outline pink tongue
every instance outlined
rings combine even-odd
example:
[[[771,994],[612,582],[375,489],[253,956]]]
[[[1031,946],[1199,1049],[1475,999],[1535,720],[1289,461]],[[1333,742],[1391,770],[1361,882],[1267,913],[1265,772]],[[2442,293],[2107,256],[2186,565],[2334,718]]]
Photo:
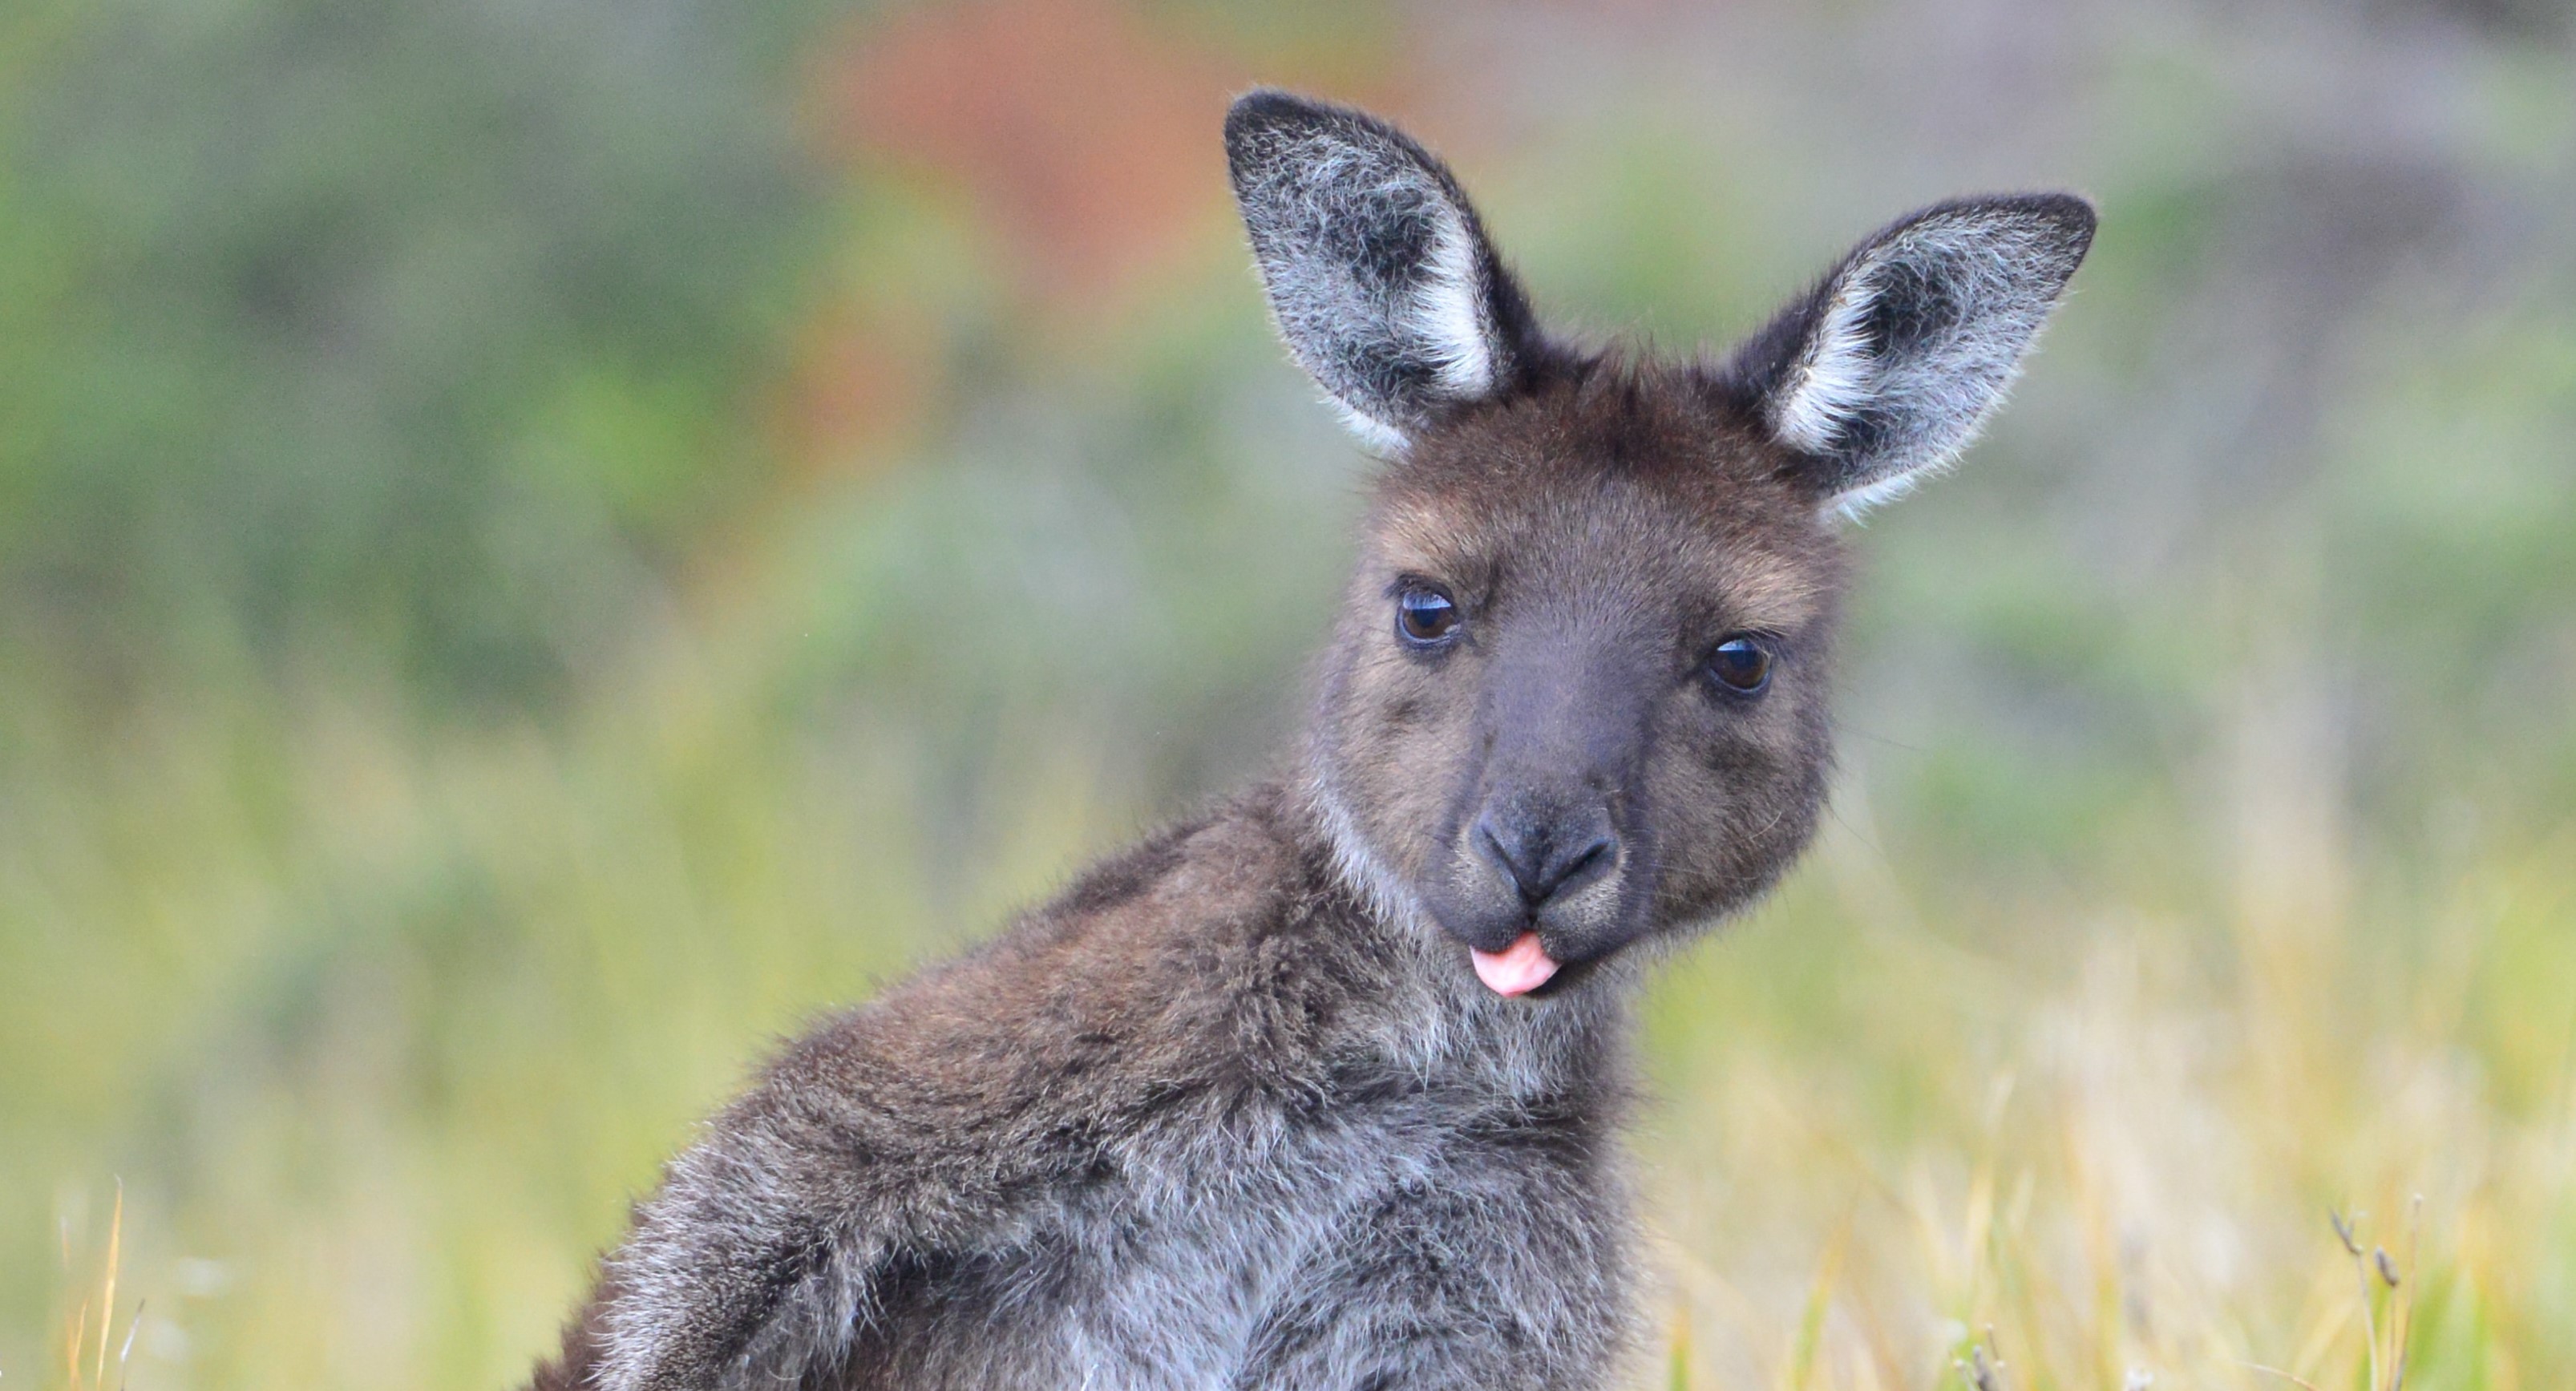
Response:
[[[1492,990],[1506,997],[1524,994],[1547,982],[1558,971],[1558,963],[1548,956],[1534,932],[1525,932],[1503,952],[1492,953],[1470,948],[1476,974]]]

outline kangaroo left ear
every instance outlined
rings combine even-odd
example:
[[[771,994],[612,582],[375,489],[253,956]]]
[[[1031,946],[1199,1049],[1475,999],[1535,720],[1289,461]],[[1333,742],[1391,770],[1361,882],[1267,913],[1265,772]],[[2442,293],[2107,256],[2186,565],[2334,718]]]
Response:
[[[1956,201],[1917,212],[1865,240],[1813,291],[1737,350],[1727,378],[1779,441],[1796,453],[1798,474],[1812,484],[1822,504],[1851,514],[1897,496],[1953,460],[1975,436],[2019,370],[2021,361],[2089,247],[2097,220],[2091,204],[2070,194],[2042,194]]]
[[[1271,90],[1258,90],[1238,99],[1226,118],[1225,140],[1234,189],[1279,329],[1297,359],[1342,409],[1353,430],[1374,447],[1393,453],[1446,408],[1500,394],[1517,383],[1540,344],[1525,297],[1503,267],[1466,196],[1447,167],[1399,130],[1364,113]]]

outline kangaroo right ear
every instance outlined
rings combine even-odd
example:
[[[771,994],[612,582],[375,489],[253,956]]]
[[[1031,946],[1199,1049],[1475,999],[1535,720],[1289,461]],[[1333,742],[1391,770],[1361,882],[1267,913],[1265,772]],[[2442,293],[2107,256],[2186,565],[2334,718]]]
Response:
[[[1519,381],[1538,342],[1525,297],[1504,270],[1451,171],[1402,132],[1362,112],[1261,89],[1235,101],[1224,127],[1233,186],[1279,329],[1296,358],[1341,408],[1355,432],[1376,449],[1397,452],[1444,407],[1493,396]]]
[[[2092,206],[2071,194],[2041,194],[1962,200],[1919,211],[1865,240],[1811,294],[1791,306],[1735,354],[1729,376],[1774,435],[1798,456],[1794,469],[1825,504],[1851,514],[1899,494],[1956,458],[2000,400],[2089,246],[2096,224]]]

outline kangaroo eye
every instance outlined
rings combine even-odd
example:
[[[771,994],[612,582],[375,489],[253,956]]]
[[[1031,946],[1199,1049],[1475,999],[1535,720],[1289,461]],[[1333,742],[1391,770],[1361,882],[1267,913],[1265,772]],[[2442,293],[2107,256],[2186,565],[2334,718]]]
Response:
[[[1447,641],[1457,629],[1460,619],[1456,606],[1447,595],[1426,586],[1407,587],[1398,597],[1398,627],[1401,637],[1411,645],[1422,647],[1435,646]]]
[[[1757,694],[1767,686],[1772,664],[1772,655],[1758,639],[1745,635],[1737,635],[1719,643],[1709,662],[1710,672],[1722,686],[1735,693],[1745,695]]]

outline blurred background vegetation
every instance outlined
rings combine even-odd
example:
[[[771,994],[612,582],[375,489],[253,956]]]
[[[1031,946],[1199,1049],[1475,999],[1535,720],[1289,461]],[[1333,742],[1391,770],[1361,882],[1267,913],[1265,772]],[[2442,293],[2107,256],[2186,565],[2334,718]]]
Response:
[[[1364,465],[1272,342],[1226,200],[1215,131],[1228,94],[1266,80],[1379,106],[1452,155],[1549,314],[1600,333],[1722,345],[1886,217],[1973,188],[2073,185],[2103,204],[2103,235],[2017,401],[1963,470],[1865,529],[1835,825],[1785,893],[1659,987],[1646,1029],[1657,1098],[1640,1141],[1667,1282],[1658,1385],[1933,1387],[1988,1336],[2014,1387],[2231,1386],[2364,1386],[2368,1337],[2414,1300],[2414,1388],[2576,1385],[2576,20],[2554,0],[1477,4],[1054,0],[717,6],[666,0],[17,0],[0,11],[0,1376],[60,1386],[72,1332],[136,1387],[495,1387],[523,1374],[656,1166],[783,1030],[993,928],[1092,854],[1272,765],[1338,579]],[[2354,1210],[2404,1274],[2369,1317],[2326,1209]],[[104,1345],[98,1308],[119,1179],[122,1265]]]

